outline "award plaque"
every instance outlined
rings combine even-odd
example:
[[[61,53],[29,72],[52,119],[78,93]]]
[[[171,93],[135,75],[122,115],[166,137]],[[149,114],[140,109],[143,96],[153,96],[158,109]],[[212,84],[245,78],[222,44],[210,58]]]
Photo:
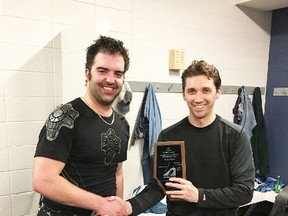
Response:
[[[186,169],[185,152],[184,141],[167,141],[165,142],[156,142],[154,145],[154,151],[153,178],[156,179],[159,185],[165,192],[169,190],[175,190],[175,188],[169,188],[164,184],[169,181],[169,178],[173,177],[177,177],[181,178],[186,179]]]

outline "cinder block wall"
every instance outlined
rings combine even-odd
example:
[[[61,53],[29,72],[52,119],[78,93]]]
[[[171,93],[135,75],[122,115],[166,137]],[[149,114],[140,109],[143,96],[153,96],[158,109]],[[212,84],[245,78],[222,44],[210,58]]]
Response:
[[[247,9],[238,9],[231,0],[212,1],[208,0],[182,1],[176,0],[78,0],[0,0],[0,182],[0,215],[6,216],[35,215],[39,196],[33,192],[31,184],[34,151],[40,129],[51,111],[61,103],[82,95],[84,88],[84,64],[85,44],[90,45],[92,38],[98,37],[97,32],[87,33],[93,24],[104,21],[108,35],[122,39],[130,51],[131,67],[126,76],[127,81],[146,81],[180,83],[180,73],[169,73],[168,64],[168,49],[183,49],[185,53],[185,67],[194,59],[204,59],[218,67],[221,73],[224,85],[241,85],[265,87],[267,78],[267,71],[270,31],[271,13]],[[157,97],[162,114],[164,129],[189,113],[181,94],[159,93]],[[128,160],[124,163],[125,181],[125,198],[138,185],[142,184],[142,173],[140,165],[142,144],[140,140],[128,151]],[[232,120],[232,109],[237,95],[222,95],[216,107],[216,112],[226,118]],[[65,32],[75,28],[79,30],[77,36],[71,34],[70,40],[75,44],[83,44],[78,54],[64,53],[63,36]],[[127,116],[132,131],[143,93],[134,93],[130,111]],[[75,67],[69,68],[69,63],[78,62]]]

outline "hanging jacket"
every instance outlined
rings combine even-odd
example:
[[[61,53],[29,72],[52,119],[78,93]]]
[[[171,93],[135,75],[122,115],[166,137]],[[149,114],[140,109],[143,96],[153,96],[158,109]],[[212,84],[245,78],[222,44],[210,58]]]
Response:
[[[256,122],[253,107],[251,101],[247,93],[245,86],[243,86],[239,89],[238,94],[239,94],[237,99],[235,107],[234,106],[233,111],[234,115],[237,115],[238,123],[239,124],[244,127],[245,130],[249,137],[250,139],[252,135],[252,129],[256,126]],[[234,116],[234,123],[236,118]],[[239,99],[240,96],[240,101]]]
[[[155,92],[151,83],[149,83],[145,91],[141,106],[136,119],[135,126],[133,133],[132,140],[132,146],[136,139],[140,139],[144,138],[143,151],[141,162],[144,180],[144,184],[148,184],[152,178],[152,166],[154,150],[154,143],[158,140],[158,136],[162,129],[162,120],[160,110],[155,93]]]
[[[148,141],[149,151],[149,155],[152,157],[154,154],[154,144],[158,139],[158,137],[162,129],[162,121],[160,109],[157,100],[154,90],[151,84],[151,82],[148,86],[148,91],[145,106],[144,112],[144,116],[148,119],[149,123],[149,137]]]
[[[234,123],[240,125],[240,124],[242,117],[242,112],[239,111],[239,106],[241,102],[241,95],[240,97],[241,88],[239,88],[238,91],[238,96],[234,106],[232,110],[232,111],[234,115],[233,120]]]
[[[259,172],[265,175],[269,174],[270,169],[269,165],[268,144],[266,125],[263,113],[262,104],[261,91],[259,87],[256,87],[253,94],[253,98],[252,103],[256,119],[257,125],[253,128],[252,133],[251,142],[252,148],[255,167],[255,170],[259,170]]]

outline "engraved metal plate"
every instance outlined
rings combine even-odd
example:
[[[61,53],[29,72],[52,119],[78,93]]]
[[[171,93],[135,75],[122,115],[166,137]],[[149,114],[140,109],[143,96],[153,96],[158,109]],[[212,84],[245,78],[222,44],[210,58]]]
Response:
[[[164,184],[169,181],[169,178],[173,177],[177,177],[181,178],[186,179],[186,171],[185,150],[184,141],[167,141],[165,142],[156,142],[154,145],[154,151],[153,178],[156,179],[159,185],[165,192],[168,190],[175,190],[175,188],[169,188]]]

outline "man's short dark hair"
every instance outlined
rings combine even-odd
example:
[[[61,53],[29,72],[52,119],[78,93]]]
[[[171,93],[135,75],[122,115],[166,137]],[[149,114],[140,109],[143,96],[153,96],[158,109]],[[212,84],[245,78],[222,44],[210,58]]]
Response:
[[[191,65],[187,67],[188,68],[184,70],[181,77],[182,83],[182,91],[185,91],[186,83],[186,79],[189,77],[191,77],[199,75],[206,75],[208,79],[212,78],[214,82],[216,89],[217,91],[221,86],[221,80],[218,69],[212,65],[209,64],[203,60],[197,61],[198,60],[194,60],[191,64]]]
[[[100,52],[111,54],[119,54],[123,56],[124,62],[124,72],[126,72],[129,68],[130,61],[128,51],[124,46],[122,41],[109,37],[105,36],[100,36],[96,41],[95,39],[94,44],[93,44],[87,48],[86,61],[85,67],[90,71],[93,64],[94,59],[96,55]]]

